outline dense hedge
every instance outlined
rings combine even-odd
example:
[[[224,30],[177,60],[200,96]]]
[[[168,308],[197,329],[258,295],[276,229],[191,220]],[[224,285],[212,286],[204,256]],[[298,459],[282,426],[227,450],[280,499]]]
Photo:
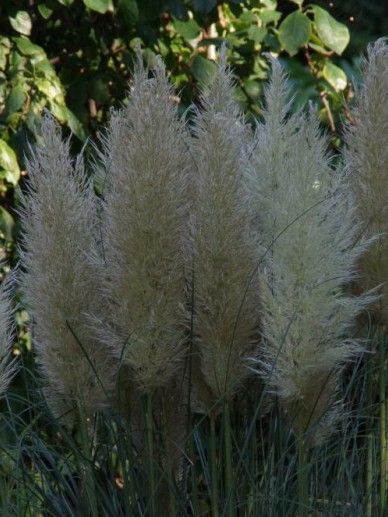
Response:
[[[13,241],[17,228],[14,211],[16,186],[23,174],[26,143],[34,141],[39,133],[39,119],[42,108],[46,107],[66,127],[76,135],[75,145],[79,147],[89,135],[94,136],[112,104],[117,105],[124,96],[130,74],[134,47],[140,43],[148,60],[158,53],[163,56],[179,93],[177,99],[183,112],[197,96],[197,86],[213,73],[216,47],[225,40],[229,47],[229,59],[236,74],[238,96],[248,114],[260,115],[260,98],[263,80],[267,77],[268,64],[262,52],[267,51],[282,55],[295,87],[298,107],[310,99],[320,106],[322,118],[335,133],[339,112],[351,94],[348,79],[354,69],[341,57],[349,42],[350,36],[347,26],[332,16],[328,2],[304,5],[303,0],[233,0],[222,2],[215,0],[11,0],[0,5],[0,233],[3,257],[13,257]]]

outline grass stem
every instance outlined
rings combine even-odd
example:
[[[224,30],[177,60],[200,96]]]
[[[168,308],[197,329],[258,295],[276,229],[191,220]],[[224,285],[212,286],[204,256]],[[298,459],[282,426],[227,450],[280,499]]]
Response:
[[[216,432],[216,425],[215,416],[213,411],[210,416],[210,451],[211,473],[211,499],[212,517],[218,517],[219,513],[218,512],[219,503],[218,502],[218,485],[217,462]]]
[[[298,517],[308,517],[309,496],[308,491],[308,473],[307,456],[307,452],[305,440],[303,436],[299,436],[297,443],[298,451],[297,478],[297,488],[298,496],[297,494],[298,506]]]

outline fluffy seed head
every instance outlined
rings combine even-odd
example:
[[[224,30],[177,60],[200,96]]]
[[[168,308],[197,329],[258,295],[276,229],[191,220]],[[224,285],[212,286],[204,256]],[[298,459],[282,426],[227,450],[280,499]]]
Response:
[[[202,373],[215,398],[233,396],[249,372],[245,362],[246,356],[252,348],[257,309],[257,290],[251,281],[254,268],[253,247],[248,228],[249,216],[244,195],[244,176],[248,161],[247,145],[250,135],[234,98],[234,90],[230,72],[223,57],[211,85],[203,92],[201,110],[196,114],[191,150],[194,161],[195,220],[192,241],[194,253],[194,304],[196,345],[200,355]]]
[[[4,395],[16,371],[16,367],[15,362],[11,360],[12,330],[12,312],[10,300],[9,286],[9,282],[5,281],[0,288],[0,398]]]
[[[184,124],[178,117],[176,104],[173,99],[173,90],[168,80],[163,63],[158,58],[151,74],[138,57],[127,107],[112,115],[101,156],[102,168],[105,175],[102,216],[102,246],[103,252],[102,281],[110,306],[109,314],[99,329],[100,338],[132,369],[136,383],[142,391],[149,392],[168,383],[181,364],[185,347],[184,328],[182,324],[185,293],[183,258],[183,247],[186,229],[184,224],[187,171],[186,137]]]
[[[273,65],[271,82],[266,92],[266,107],[263,123],[258,126],[256,137],[255,166],[251,169],[250,190],[260,218],[261,245],[258,250],[262,304],[263,340],[258,370],[292,416],[295,431],[302,433],[309,428],[313,440],[322,439],[325,425],[332,426],[333,417],[338,407],[337,384],[342,367],[360,348],[347,337],[355,318],[366,302],[364,298],[354,298],[346,295],[346,287],[354,277],[356,263],[365,246],[355,244],[359,229],[352,198],[349,194],[342,171],[331,169],[326,151],[327,144],[314,113],[288,115],[287,99],[289,95],[284,74],[276,60]]]
[[[381,286],[381,296],[376,305],[378,317],[384,325],[388,325],[388,262],[386,258],[388,254],[388,148],[387,144],[388,124],[388,46],[385,39],[379,39],[374,44],[369,46],[367,56],[363,64],[363,83],[361,87],[356,93],[356,104],[351,116],[352,122],[348,124],[345,135],[346,145],[344,153],[345,161],[349,176],[349,182],[354,193],[358,212],[364,223],[361,230],[364,236],[378,236],[359,262],[362,276],[358,283],[362,289],[371,289],[377,286]]]
[[[86,181],[81,158],[74,164],[70,158],[69,141],[62,140],[59,128],[51,117],[45,115],[42,126],[42,144],[34,149],[28,164],[29,181],[27,194],[23,201],[21,216],[23,228],[23,239],[21,253],[22,274],[21,283],[24,299],[33,321],[33,338],[39,364],[47,385],[48,398],[55,413],[60,413],[64,407],[71,408],[77,399],[82,401],[88,412],[107,403],[107,393],[114,371],[105,349],[93,339],[87,327],[86,314],[99,312],[100,299],[96,278],[88,257],[94,245],[94,224],[95,213],[92,186]]]

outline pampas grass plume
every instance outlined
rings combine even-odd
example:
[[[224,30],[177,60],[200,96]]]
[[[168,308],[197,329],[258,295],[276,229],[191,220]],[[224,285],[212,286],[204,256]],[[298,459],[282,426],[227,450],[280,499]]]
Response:
[[[33,339],[39,365],[47,386],[46,391],[49,403],[57,414],[81,401],[88,413],[108,403],[107,394],[114,371],[105,348],[96,342],[89,331],[86,319],[88,314],[99,310],[100,298],[96,279],[88,257],[94,245],[94,220],[95,212],[92,186],[86,180],[81,158],[74,164],[70,157],[69,141],[62,139],[60,129],[51,117],[45,114],[42,124],[42,143],[33,150],[27,168],[29,174],[27,190],[21,210],[23,237],[20,253],[22,270],[21,281],[22,294],[33,321]]]
[[[209,87],[204,90],[201,99],[201,108],[196,114],[194,125],[194,135],[191,145],[191,154],[194,158],[195,168],[193,173],[195,198],[194,207],[195,217],[192,241],[194,257],[194,327],[196,345],[200,358],[200,366],[205,382],[209,386],[214,400],[233,396],[249,373],[245,358],[252,349],[258,308],[257,299],[257,289],[249,283],[255,266],[252,240],[249,234],[249,213],[245,199],[244,176],[248,161],[248,148],[250,134],[235,99],[235,94],[230,70],[226,66],[225,48],[221,55],[221,62]]]
[[[262,329],[263,339],[259,352],[258,370],[290,416],[296,434],[301,435],[309,429],[311,441],[318,441],[333,429],[333,421],[339,409],[338,381],[343,366],[359,352],[359,345],[349,338],[351,328],[357,315],[366,303],[366,298],[346,295],[346,286],[354,279],[356,262],[365,249],[364,244],[355,244],[359,229],[353,201],[341,170],[333,171],[326,151],[327,143],[320,130],[315,113],[289,115],[289,91],[284,73],[279,63],[274,59],[272,69],[272,78],[265,95],[266,105],[263,122],[257,128],[255,154],[255,166],[251,169],[250,189],[260,221],[259,228],[261,243],[258,252],[262,306]]]
[[[185,351],[184,305],[185,301],[184,243],[186,231],[185,227],[187,174],[186,131],[183,121],[179,119],[173,96],[174,91],[167,78],[164,64],[158,57],[151,71],[144,65],[139,51],[127,106],[113,114],[104,140],[104,149],[100,155],[102,171],[105,175],[102,214],[102,246],[104,258],[101,266],[103,290],[109,302],[108,316],[98,330],[101,339],[132,371],[135,384],[142,393],[151,393],[157,388],[167,385],[181,368]]]
[[[0,398],[4,395],[12,379],[16,372],[16,363],[11,358],[12,336],[12,311],[10,299],[10,286],[9,281],[6,280],[0,288]]]
[[[385,39],[379,39],[368,47],[367,56],[363,63],[363,84],[355,93],[356,104],[351,114],[352,123],[348,123],[345,138],[346,144],[344,154],[345,162],[349,176],[349,182],[354,194],[358,212],[364,223],[362,233],[365,237],[378,236],[360,261],[362,276],[358,282],[361,289],[370,289],[379,285],[381,296],[375,306],[377,310],[377,317],[383,325],[388,325],[388,211],[388,147],[387,143],[388,125],[388,46]]]

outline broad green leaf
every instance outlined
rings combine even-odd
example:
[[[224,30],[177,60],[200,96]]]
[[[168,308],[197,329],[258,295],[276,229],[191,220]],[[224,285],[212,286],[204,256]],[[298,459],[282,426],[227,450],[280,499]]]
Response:
[[[59,3],[65,6],[69,6],[75,1],[73,0],[57,0]]]
[[[327,47],[340,55],[344,51],[348,44],[350,39],[349,31],[347,27],[333,18],[327,11],[316,5],[312,6],[314,15],[315,25],[318,35],[324,44]]]
[[[20,169],[17,160],[15,152],[13,150],[4,140],[0,139],[0,166],[8,172],[7,176],[12,178],[12,182],[16,184],[20,176]]]
[[[267,33],[267,29],[263,27],[259,27],[255,25],[252,25],[248,30],[247,32],[248,38],[258,44],[262,42],[265,37]]]
[[[251,99],[256,99],[259,97],[260,93],[260,87],[259,82],[251,79],[247,79],[243,81],[243,86],[246,93]]]
[[[9,54],[9,50],[5,47],[1,45],[0,46],[0,70],[4,70],[6,66],[7,62],[7,55]]]
[[[302,5],[304,1],[305,0],[289,0],[299,6],[303,6]]]
[[[60,105],[54,102],[50,102],[50,110],[60,123],[67,123],[72,132],[82,141],[86,140],[86,135],[82,125],[73,112],[63,105]]]
[[[108,10],[113,10],[112,0],[83,0],[84,3],[86,7],[101,14],[105,14]]]
[[[279,39],[284,49],[292,56],[296,54],[300,48],[308,42],[311,31],[311,22],[305,14],[299,11],[294,11],[285,18],[280,25],[279,30]]]
[[[43,74],[46,78],[50,78],[54,76],[55,76],[55,71],[53,67],[49,61],[45,55],[43,59],[39,59],[39,61],[35,62],[32,58],[31,61],[34,65],[36,67],[36,71],[37,71]]]
[[[201,29],[197,22],[193,18],[185,22],[174,18],[173,24],[174,28],[184,39],[188,40],[192,40],[198,37]]]
[[[246,24],[250,26],[252,24],[256,24],[258,20],[258,18],[257,14],[251,11],[243,11],[241,15],[239,16],[238,20],[244,24]]]
[[[49,19],[53,12],[53,9],[47,4],[43,2],[38,4],[38,10],[40,14],[45,20]]]
[[[6,118],[6,122],[9,129],[16,132],[18,129],[20,124],[24,118],[23,114],[20,112],[13,112]],[[12,183],[14,181],[9,177],[13,177],[13,173],[12,173],[8,171],[6,173],[7,182],[8,181]]]
[[[10,213],[4,208],[5,207],[0,206],[0,231],[1,237],[8,241],[12,241],[13,236],[12,235],[14,224],[14,220]]]
[[[14,30],[15,30],[21,34],[26,35],[30,35],[32,27],[32,23],[29,14],[25,11],[18,11],[14,17],[9,17],[10,23]]]
[[[51,100],[56,100],[56,102],[63,103],[64,101],[63,92],[61,87],[58,81],[50,81],[47,79],[38,79],[34,82],[39,91],[49,98]]]
[[[191,66],[191,72],[197,81],[203,84],[207,84],[210,82],[216,71],[216,64],[200,55],[196,55],[193,60]]]
[[[87,137],[83,127],[81,123],[77,117],[76,117],[72,111],[67,108],[66,109],[66,116],[68,125],[73,134],[78,137],[80,141],[85,141]]]
[[[275,10],[277,7],[277,0],[261,0],[261,2],[259,2],[269,9]]]
[[[282,14],[281,12],[275,10],[269,9],[263,9],[259,14],[260,19],[262,20],[264,24],[266,24],[274,22],[276,23],[280,18]]]
[[[26,93],[25,88],[21,85],[17,85],[12,88],[10,93],[7,98],[6,103],[5,110],[7,115],[9,115],[20,110],[23,106],[26,99]]]
[[[37,54],[45,54],[44,50],[39,46],[31,42],[29,38],[25,37],[15,37],[14,40],[16,44],[18,49],[21,53],[25,55],[30,56]]]
[[[4,36],[0,36],[0,45],[5,47],[9,49],[10,49],[12,45],[10,40],[9,38]]]
[[[327,81],[336,91],[340,91],[345,89],[347,85],[347,77],[344,71],[339,67],[334,64],[330,61],[327,61],[323,69],[323,76]]]
[[[67,119],[67,109],[65,105],[59,105],[54,102],[50,102],[50,110],[57,120],[62,124],[66,123]]]

